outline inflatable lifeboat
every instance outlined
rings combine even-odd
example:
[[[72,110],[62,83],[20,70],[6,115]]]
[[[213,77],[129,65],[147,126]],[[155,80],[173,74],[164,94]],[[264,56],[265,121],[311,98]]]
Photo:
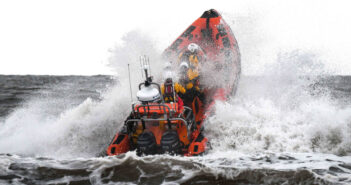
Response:
[[[209,66],[213,73],[219,74],[218,77],[222,83],[208,84],[204,91],[205,101],[197,97],[188,102],[183,102],[175,92],[172,96],[172,101],[165,101],[164,92],[167,88],[162,89],[159,84],[152,82],[152,77],[148,76],[147,62],[143,61],[146,80],[139,85],[139,91],[137,94],[138,103],[132,105],[132,110],[130,114],[126,119],[123,127],[114,137],[105,152],[108,155],[118,155],[135,149],[138,155],[144,155],[161,154],[165,153],[188,156],[194,156],[204,154],[210,147],[207,139],[203,133],[203,125],[204,121],[213,111],[213,106],[216,101],[224,101],[231,95],[235,93],[240,74],[240,55],[237,42],[230,28],[216,10],[211,9],[207,11],[184,31],[163,53],[163,57],[165,61],[170,62],[174,65],[180,65],[180,64],[186,50],[191,50],[191,46],[197,46],[196,51],[202,56],[198,64],[201,67]],[[170,85],[168,90],[174,92],[175,84],[171,81]],[[200,83],[202,77],[210,74],[201,74]]]

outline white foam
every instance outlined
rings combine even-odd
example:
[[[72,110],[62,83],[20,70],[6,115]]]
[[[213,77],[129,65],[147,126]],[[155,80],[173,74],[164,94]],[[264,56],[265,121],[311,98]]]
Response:
[[[113,136],[121,127],[131,108],[131,104],[127,68],[127,64],[130,64],[131,70],[133,93],[133,97],[135,97],[137,86],[142,80],[140,73],[139,56],[147,54],[151,62],[151,74],[158,77],[162,70],[157,67],[162,61],[159,60],[160,53],[153,47],[153,41],[138,31],[134,31],[127,34],[124,39],[125,43],[121,46],[117,46],[111,50],[110,66],[114,68],[118,75],[118,82],[116,86],[110,88],[101,94],[101,101],[95,100],[88,98],[82,103],[75,107],[70,106],[66,109],[53,111],[58,106],[64,107],[64,104],[70,101],[75,101],[70,96],[64,97],[66,101],[59,101],[55,104],[55,97],[47,98],[33,98],[27,101],[24,107],[19,107],[0,124],[0,153],[8,153],[26,155],[30,155],[59,157],[65,157],[94,156],[106,148]],[[59,83],[57,88],[61,88]]]
[[[43,106],[41,107],[36,107],[34,102],[29,101],[27,107],[18,109],[5,120],[1,127],[0,135],[2,139],[0,141],[0,153],[14,153],[26,155],[55,156],[90,156],[99,151],[103,145],[106,145],[106,139],[109,140],[120,125],[127,113],[130,106],[128,100],[129,95],[120,89],[126,88],[122,85],[119,85],[106,92],[105,97],[101,102],[91,100],[90,98],[86,99],[83,103],[76,107],[66,110],[59,115],[51,115],[45,114],[45,109],[51,109],[52,107]]]
[[[245,76],[241,78],[237,95],[228,102],[218,102],[216,106],[216,112],[214,116],[210,117],[205,124],[207,132],[206,133],[212,143],[214,150],[226,151],[230,150],[251,153],[266,151],[281,152],[319,152],[346,155],[351,153],[351,144],[349,135],[351,134],[351,106],[341,106],[328,95],[328,91],[325,88],[323,93],[316,94],[312,93],[312,85],[318,80],[317,75],[323,74],[323,68],[320,67],[320,63],[310,58],[310,55],[304,53],[296,55],[296,51],[291,54],[281,58],[274,66],[268,66],[264,76],[251,77]]]

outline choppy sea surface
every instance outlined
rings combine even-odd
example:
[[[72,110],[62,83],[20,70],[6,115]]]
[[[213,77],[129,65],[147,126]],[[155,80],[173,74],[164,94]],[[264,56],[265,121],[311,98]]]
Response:
[[[242,76],[237,93],[227,102],[217,102],[215,114],[205,122],[205,133],[211,142],[212,148],[206,155],[197,157],[186,157],[163,155],[137,157],[134,151],[118,157],[98,157],[99,153],[106,147],[115,133],[121,126],[130,108],[129,85],[111,76],[15,76],[0,75],[0,184],[173,184],[351,184],[351,76],[296,76],[292,75],[268,76]]]

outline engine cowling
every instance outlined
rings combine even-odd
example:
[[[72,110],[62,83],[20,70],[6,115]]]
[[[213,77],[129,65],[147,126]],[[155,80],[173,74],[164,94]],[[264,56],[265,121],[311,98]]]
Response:
[[[137,142],[137,155],[152,155],[157,153],[157,145],[155,137],[153,133],[151,132],[143,132],[143,133],[139,135]]]
[[[162,153],[177,154],[181,154],[182,150],[182,143],[181,143],[178,135],[176,131],[172,130],[173,131],[167,131],[162,135],[161,142],[161,149]]]

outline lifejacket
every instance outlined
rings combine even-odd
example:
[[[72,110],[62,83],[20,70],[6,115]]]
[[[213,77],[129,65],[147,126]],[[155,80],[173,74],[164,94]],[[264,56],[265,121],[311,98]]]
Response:
[[[174,83],[173,89],[169,88],[171,87],[165,88],[165,84],[162,84],[161,87],[161,92],[164,97],[165,102],[175,102],[174,97],[171,97],[174,95],[169,94],[173,91],[177,94],[184,94],[186,93],[186,89],[181,85],[178,83]]]
[[[195,69],[198,68],[199,62],[198,56],[194,54],[192,54],[190,55],[188,61],[189,59],[190,67],[191,69]]]
[[[184,103],[182,99],[178,96],[178,93],[182,93],[183,95],[186,91],[185,88],[178,83],[174,83],[173,85],[172,81],[167,81],[167,79],[165,83],[161,85],[161,92],[164,97],[164,100],[166,103],[175,102],[178,104],[178,108],[179,110],[183,109]]]
[[[202,49],[200,49],[195,52],[191,52],[188,50],[186,50],[182,52],[178,55],[178,61],[179,63],[183,61],[188,61],[192,63],[194,65],[199,65],[197,64],[202,63],[206,60],[206,56]]]

